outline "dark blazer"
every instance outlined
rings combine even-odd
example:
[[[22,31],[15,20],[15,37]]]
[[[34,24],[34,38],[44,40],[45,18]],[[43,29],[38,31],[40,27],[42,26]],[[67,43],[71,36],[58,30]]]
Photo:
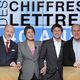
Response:
[[[10,41],[10,47],[8,52],[7,54],[6,49],[3,39],[2,35],[0,38],[0,66],[9,66],[12,61],[16,62],[17,58],[17,54],[18,48],[16,43],[11,40]]]
[[[66,42],[63,49],[63,65],[66,66],[73,66],[73,65],[75,61],[75,54],[73,48],[73,38],[72,38]]]
[[[56,77],[58,76],[59,76],[61,77],[57,79],[59,80],[62,80],[63,71],[62,62],[62,57],[63,47],[64,41],[62,40],[61,44],[61,48],[59,58],[57,58],[57,57],[54,44],[53,37],[52,39],[45,41],[42,43],[41,51],[40,56],[40,70],[44,65],[44,60],[46,60],[47,70],[46,75],[48,80],[56,80]],[[50,79],[53,75],[54,78]],[[56,76],[56,74],[58,71],[58,75]]]

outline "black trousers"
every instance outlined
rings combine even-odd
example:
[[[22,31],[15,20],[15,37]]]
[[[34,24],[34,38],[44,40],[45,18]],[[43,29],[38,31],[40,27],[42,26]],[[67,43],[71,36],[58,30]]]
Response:
[[[38,80],[35,74],[34,74],[31,80]]]

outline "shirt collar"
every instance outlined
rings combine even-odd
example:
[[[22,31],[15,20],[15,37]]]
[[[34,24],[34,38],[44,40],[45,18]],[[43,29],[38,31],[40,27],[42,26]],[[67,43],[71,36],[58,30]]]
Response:
[[[61,40],[61,39],[58,41],[54,38],[53,39],[54,42],[59,42],[60,44]]]
[[[3,34],[3,38],[4,42],[7,42],[6,38],[5,37]],[[8,41],[8,43],[9,42],[11,41]]]
[[[75,42],[80,43],[80,41],[78,41],[74,39],[73,38],[73,42]]]

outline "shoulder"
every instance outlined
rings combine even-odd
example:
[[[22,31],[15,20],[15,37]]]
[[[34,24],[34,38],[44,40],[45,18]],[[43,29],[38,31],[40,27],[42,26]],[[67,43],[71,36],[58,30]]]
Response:
[[[17,46],[17,43],[16,42],[11,40],[11,42],[10,40],[11,44]]]
[[[72,37],[71,39],[65,42],[64,45],[65,50],[66,49],[70,49],[71,46],[72,48],[72,39],[73,41]]]
[[[4,40],[3,39],[2,35],[1,37],[0,35],[0,41]]]
[[[39,45],[43,42],[40,41],[33,41],[37,44]]]
[[[24,42],[18,42],[18,46],[22,46],[26,44],[26,41],[22,41]]]
[[[35,45],[39,46],[40,48],[42,44],[42,42],[41,41],[35,41]]]
[[[61,40],[62,45],[63,45],[67,42],[65,40]]]
[[[49,40],[45,40],[42,42],[42,46],[43,46],[47,47],[48,45],[53,43],[53,40],[51,39],[47,39]]]
[[[44,40],[43,43],[48,43],[53,42],[53,39],[47,39],[49,40]]]
[[[65,42],[65,44],[72,44],[73,38],[71,38],[71,39]]]

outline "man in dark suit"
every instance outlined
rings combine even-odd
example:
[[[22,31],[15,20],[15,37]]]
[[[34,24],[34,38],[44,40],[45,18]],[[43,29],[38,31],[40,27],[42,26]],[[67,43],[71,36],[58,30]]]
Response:
[[[40,58],[40,74],[43,74],[44,76],[44,68],[43,70],[44,66],[44,60],[46,60],[46,76],[47,80],[63,80],[63,74],[62,59],[62,55],[63,51],[62,53],[63,49],[62,51],[64,42],[65,41],[61,40],[61,37],[63,30],[62,26],[59,24],[54,24],[51,29],[52,34],[53,32],[54,37],[51,39],[44,41],[43,41],[41,49]]]
[[[10,66],[15,67],[16,65],[17,56],[17,52],[18,48],[17,49],[17,44],[10,39],[13,37],[14,31],[14,27],[11,25],[6,25],[4,28],[4,35],[0,37],[0,66]]]
[[[73,37],[65,43],[63,50],[63,65],[65,66],[69,66],[80,67],[80,25],[78,24],[74,24],[71,29],[72,31],[72,33]]]

